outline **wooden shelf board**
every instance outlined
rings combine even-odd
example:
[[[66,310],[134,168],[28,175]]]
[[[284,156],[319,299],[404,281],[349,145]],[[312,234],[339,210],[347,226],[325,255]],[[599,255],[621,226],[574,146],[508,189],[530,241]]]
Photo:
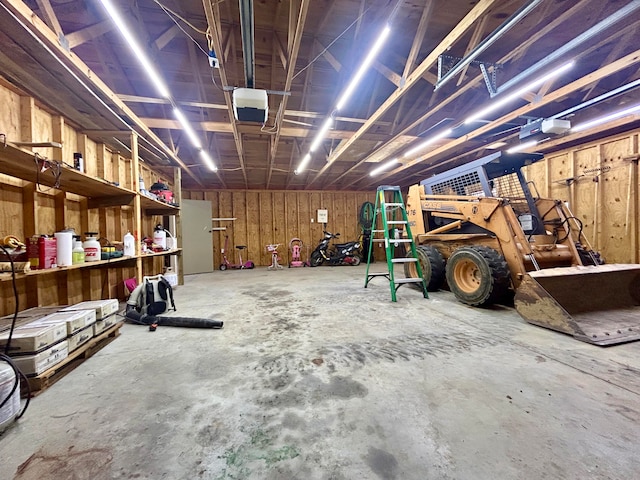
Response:
[[[141,194],[140,197],[141,204],[141,208],[144,210],[146,215],[175,215],[180,212],[180,208],[157,200],[153,199]]]
[[[113,258],[109,260],[102,260],[62,267],[51,268],[39,270],[30,270],[26,272],[22,272],[16,273],[16,278],[18,279],[31,276],[51,274],[64,272],[78,269],[99,267],[124,262],[136,260],[136,257],[120,257],[118,258]],[[11,280],[11,272],[4,272],[0,274],[0,281],[7,281]]]
[[[143,258],[159,256],[176,255],[180,255],[182,252],[182,248],[177,248],[179,249],[174,249],[166,251],[160,252],[156,252],[144,254],[141,254],[140,257]]]
[[[90,176],[69,167],[64,164],[60,164],[61,173],[59,179],[60,183],[58,189],[93,199],[107,199],[113,197],[118,198],[119,205],[126,205],[131,203],[136,194],[135,192],[115,185],[104,180]],[[54,187],[56,180],[50,169],[39,173],[37,171],[35,153],[8,143],[5,147],[0,145],[0,171],[5,174],[31,182],[38,183],[47,187]]]

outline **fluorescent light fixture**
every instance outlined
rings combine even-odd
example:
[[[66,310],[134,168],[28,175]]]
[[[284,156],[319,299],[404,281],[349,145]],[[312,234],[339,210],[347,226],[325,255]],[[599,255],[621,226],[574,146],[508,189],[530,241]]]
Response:
[[[406,158],[413,155],[439,140],[451,134],[453,129],[449,128],[437,134],[413,148],[404,153],[404,157]]]
[[[132,51],[140,63],[161,97],[168,99],[171,97],[168,89],[158,72],[156,70],[131,33],[131,31],[120,14],[110,0],[101,0],[103,6],[114,22]]]
[[[331,118],[327,118],[325,122],[321,128],[318,132],[315,138],[310,147],[310,152],[314,152],[318,148],[325,136],[328,131],[331,127],[333,122],[333,118],[329,117]]]
[[[391,32],[391,28],[388,24],[383,30],[355,75],[351,80],[348,86],[341,96],[336,106],[336,110],[341,110],[349,99],[366,71],[374,60]]]
[[[539,142],[536,140],[531,140],[531,141],[520,143],[520,144],[506,150],[507,153],[513,153],[520,152],[529,148],[532,147],[536,146]]]
[[[200,155],[202,158],[205,164],[211,171],[215,172],[217,171],[217,167],[215,165],[208,152],[204,150],[200,150]]]
[[[307,153],[298,167],[294,172],[296,176],[297,175],[301,174],[305,169],[311,158],[311,157],[310,153]]]
[[[173,111],[175,116],[178,120],[184,130],[191,141],[193,146],[198,149],[201,149],[202,147],[200,140],[182,112],[176,107]]]
[[[488,106],[467,118],[463,123],[468,124],[476,120],[483,118],[490,113],[500,108],[506,104],[520,97],[524,94],[527,93],[551,79],[556,77],[575,66],[575,61],[572,61],[565,64],[543,76],[531,82],[514,92],[498,100],[493,102]]]
[[[370,176],[375,176],[382,172],[387,170],[400,163],[399,162],[398,159],[393,159],[389,161],[382,164],[370,172]]]
[[[614,113],[609,114],[575,126],[570,130],[573,132],[577,132],[581,131],[586,130],[595,126],[600,125],[637,112],[640,112],[640,104],[639,104]]]
[[[346,89],[342,94],[339,99],[336,106],[335,111],[342,109],[354,91],[366,71],[372,63],[387,39],[391,31],[390,25],[386,25],[367,55],[365,59],[352,79]],[[303,159],[294,173],[297,175],[303,172],[311,157],[311,153],[317,150],[324,138],[326,134],[333,124],[333,118],[329,116],[318,132],[312,143],[308,154]]]

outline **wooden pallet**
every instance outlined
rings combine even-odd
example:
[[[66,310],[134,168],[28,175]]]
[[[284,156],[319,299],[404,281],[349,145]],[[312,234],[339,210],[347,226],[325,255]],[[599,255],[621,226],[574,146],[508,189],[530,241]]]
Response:
[[[120,329],[124,322],[120,321],[89,341],[70,353],[68,357],[59,363],[37,376],[28,378],[29,385],[31,392],[31,397],[36,396],[58,381],[86,360],[117,338],[120,334]],[[23,387],[21,390],[22,396],[26,398],[27,390]]]

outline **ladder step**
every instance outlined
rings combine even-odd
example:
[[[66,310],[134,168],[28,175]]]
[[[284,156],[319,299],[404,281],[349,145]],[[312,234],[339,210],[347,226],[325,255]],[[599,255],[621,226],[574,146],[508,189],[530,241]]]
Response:
[[[395,279],[394,283],[398,284],[413,283],[422,283],[424,279],[420,278],[402,278],[400,279]]]
[[[387,207],[402,207],[405,205],[402,203],[385,203],[384,206]]]
[[[378,273],[370,273],[369,272],[368,277],[372,277],[383,276],[388,277],[389,275],[390,274],[385,272],[382,272]]]
[[[387,221],[387,224],[390,225],[403,225],[409,223],[406,221],[402,220],[400,221]]]
[[[391,262],[394,263],[412,263],[417,262],[417,259],[412,257],[405,257],[403,258],[395,258],[391,259]]]
[[[386,231],[384,230],[371,230],[371,233],[383,233]]]
[[[412,243],[413,241],[412,239],[402,238],[397,239],[391,238],[387,240],[391,243]],[[376,242],[384,242],[386,238],[374,238],[373,241]]]

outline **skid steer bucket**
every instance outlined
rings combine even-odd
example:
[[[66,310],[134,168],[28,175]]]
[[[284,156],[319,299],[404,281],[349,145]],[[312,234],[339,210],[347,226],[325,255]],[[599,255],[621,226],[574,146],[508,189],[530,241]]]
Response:
[[[528,272],[516,292],[515,307],[519,314],[530,323],[573,335],[577,339],[598,345],[611,345],[640,339],[640,265],[630,264],[611,264],[598,266],[584,266],[546,269]]]

